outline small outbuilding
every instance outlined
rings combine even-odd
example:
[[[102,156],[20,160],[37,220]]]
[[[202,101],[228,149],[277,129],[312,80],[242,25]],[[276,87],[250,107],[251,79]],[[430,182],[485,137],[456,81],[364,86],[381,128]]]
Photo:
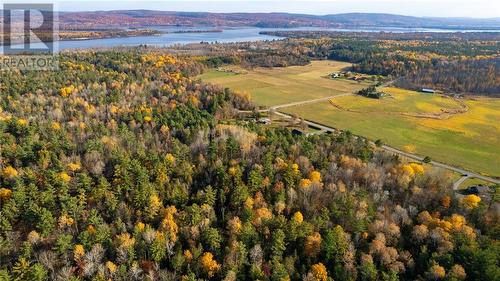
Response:
[[[259,118],[258,121],[258,123],[267,125],[271,124],[271,119],[267,118]]]
[[[421,91],[421,92],[426,93],[432,93],[432,94],[436,93],[436,90],[427,88],[423,88]]]

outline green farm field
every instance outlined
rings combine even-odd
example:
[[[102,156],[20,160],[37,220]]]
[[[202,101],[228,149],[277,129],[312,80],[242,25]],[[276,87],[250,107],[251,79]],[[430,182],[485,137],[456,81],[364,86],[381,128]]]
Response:
[[[283,68],[257,68],[253,70],[247,71],[243,74],[237,74],[210,69],[199,77],[206,82],[223,85],[236,91],[243,92],[250,94],[252,101],[258,105],[263,106],[270,106],[320,98],[342,94],[355,92],[369,85],[367,82],[359,82],[343,79],[336,79],[324,78],[328,75],[333,72],[339,71],[352,65],[349,63],[330,61],[314,61],[306,66],[294,66]]]
[[[471,186],[478,185],[491,186],[492,184],[492,183],[482,180],[474,178],[470,178],[466,180],[458,187],[461,189],[465,189]]]
[[[282,108],[281,111],[292,114],[336,128],[347,130],[373,140],[380,139],[386,144],[408,152],[430,157],[435,160],[491,176],[500,176],[500,99],[478,98],[474,100],[457,100],[439,95],[427,94],[394,88],[380,89],[391,96],[379,100],[356,96],[341,96],[328,101]],[[348,63],[329,61],[314,61],[310,65],[281,68],[258,68],[239,75],[211,69],[199,77],[205,81],[225,86],[237,91],[249,93],[253,102],[261,106],[271,106],[309,100],[355,92],[369,85],[366,81],[361,83],[343,79],[329,79],[324,76],[349,66]]]
[[[347,96],[335,98],[329,102],[325,102],[285,108],[283,110],[288,113],[294,113],[304,118],[337,128],[350,131],[373,140],[380,139],[386,144],[405,151],[431,157],[432,159],[488,175],[495,176],[500,176],[500,100],[484,98],[459,102],[449,98],[392,88],[387,88],[382,90],[391,94],[393,98],[386,98],[379,100],[355,96]],[[453,112],[461,110],[462,104],[467,105],[467,112],[444,114],[443,111]]]

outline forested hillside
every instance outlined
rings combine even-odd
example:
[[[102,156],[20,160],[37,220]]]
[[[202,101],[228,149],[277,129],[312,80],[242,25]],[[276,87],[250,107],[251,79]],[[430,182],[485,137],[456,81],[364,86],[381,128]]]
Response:
[[[237,26],[278,27],[282,28],[297,27],[335,27],[339,28],[360,27],[384,27],[417,28],[415,27],[462,29],[498,29],[500,25],[500,19],[496,18],[486,19],[462,18],[445,18],[415,17],[390,14],[370,13],[353,13],[322,15],[316,15],[285,13],[224,13],[190,12],[161,11],[147,10],[116,10],[114,11],[70,12],[63,12],[59,14],[62,29],[79,29],[83,27],[92,28],[126,27],[171,26],[177,25],[190,26]]]
[[[347,132],[336,135],[296,136],[286,129],[272,128],[237,120],[237,109],[254,109],[247,97],[193,78],[202,71],[208,58],[175,57],[160,51],[133,50],[100,52],[80,51],[61,55],[61,70],[57,72],[1,72],[0,80],[0,280],[393,280],[500,280],[498,192],[482,198],[475,195],[459,197],[451,191],[451,175],[414,163],[405,163]]]

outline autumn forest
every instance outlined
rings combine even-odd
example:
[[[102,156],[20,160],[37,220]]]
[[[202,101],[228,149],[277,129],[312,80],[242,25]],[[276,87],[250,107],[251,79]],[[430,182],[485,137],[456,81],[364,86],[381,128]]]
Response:
[[[227,59],[247,64],[264,62],[254,53],[226,56],[232,52],[229,44],[218,56],[196,57],[139,47],[118,51],[89,51],[67,52],[60,55],[61,70],[57,72],[3,72],[0,76],[0,252],[0,280],[318,280],[498,280],[500,256],[498,202],[498,191],[486,199],[473,195],[459,195],[451,189],[453,177],[445,171],[418,163],[405,161],[348,132],[308,136],[292,134],[287,128],[274,128],[238,119],[238,110],[252,110],[256,108],[246,95],[203,82],[195,77],[208,67]],[[292,40],[285,44],[296,45],[297,51],[287,56],[299,63],[309,60],[304,54],[314,49],[316,55],[322,47],[312,42],[302,47]],[[344,51],[343,45],[338,45],[325,56],[348,56],[353,62],[355,53]],[[431,81],[433,73],[442,72],[438,61],[429,77],[418,76],[418,69],[413,72],[420,81]],[[361,61],[360,68],[370,67],[374,61]],[[267,57],[282,61],[283,54],[277,53]],[[475,67],[476,61],[466,67]]]

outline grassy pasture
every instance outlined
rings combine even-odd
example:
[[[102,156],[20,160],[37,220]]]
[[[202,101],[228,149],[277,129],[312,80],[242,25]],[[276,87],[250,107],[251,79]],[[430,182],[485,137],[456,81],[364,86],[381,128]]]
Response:
[[[338,128],[348,130],[371,139],[381,139],[389,145],[414,153],[430,156],[435,160],[444,162],[489,175],[500,177],[500,100],[483,98],[476,100],[465,100],[469,110],[465,113],[453,115],[447,119],[441,119],[422,118],[404,115],[399,113],[431,113],[444,109],[454,109],[458,106],[454,100],[434,95],[429,95],[398,89],[383,89],[395,97],[378,100],[354,96],[339,97],[332,100],[335,104],[343,106],[340,109],[327,102],[284,108],[287,113],[295,113],[305,118]],[[356,112],[345,110],[347,109],[357,110]]]
[[[480,185],[491,186],[492,184],[492,183],[484,181],[479,179],[474,178],[470,178],[468,179],[467,179],[461,184],[459,188],[461,189],[465,189],[471,186],[476,185]]]
[[[449,115],[442,119],[436,118],[425,118],[416,115],[438,115],[444,111],[458,110],[464,106],[455,100],[450,98],[393,88],[380,89],[392,96],[378,100],[356,96],[344,96],[332,99],[337,108],[328,101],[298,106],[281,109],[290,114],[294,113],[304,118],[337,128],[347,130],[374,140],[381,139],[389,145],[409,152],[431,157],[436,160],[488,175],[500,177],[500,99],[481,98],[462,101],[468,108],[468,112]],[[360,83],[343,79],[329,79],[324,77],[333,72],[338,71],[351,65],[347,63],[331,61],[314,61],[310,65],[281,68],[258,68],[247,71],[244,75],[211,70],[200,76],[203,80],[248,93],[256,104],[264,106],[277,105],[355,92],[367,86],[367,82]]]
[[[340,106],[345,109],[355,111],[370,113],[385,113],[390,114],[405,113],[409,114],[418,113],[439,113],[442,109],[455,110],[460,108],[460,104],[451,98],[435,95],[429,95],[411,91],[395,88],[384,88],[379,90],[391,95],[382,99],[365,98],[356,96],[347,96],[333,99],[332,102]]]
[[[218,71],[214,69],[207,71],[199,77],[204,81],[222,85],[237,91],[249,93],[253,101],[257,104],[263,106],[269,106],[320,98],[357,91],[367,86],[368,82],[357,82],[349,80],[324,78],[329,74],[350,66],[351,64],[342,62],[330,61],[314,61],[306,66],[294,66],[283,68],[258,68],[251,70],[247,70],[245,74],[237,74]]]

